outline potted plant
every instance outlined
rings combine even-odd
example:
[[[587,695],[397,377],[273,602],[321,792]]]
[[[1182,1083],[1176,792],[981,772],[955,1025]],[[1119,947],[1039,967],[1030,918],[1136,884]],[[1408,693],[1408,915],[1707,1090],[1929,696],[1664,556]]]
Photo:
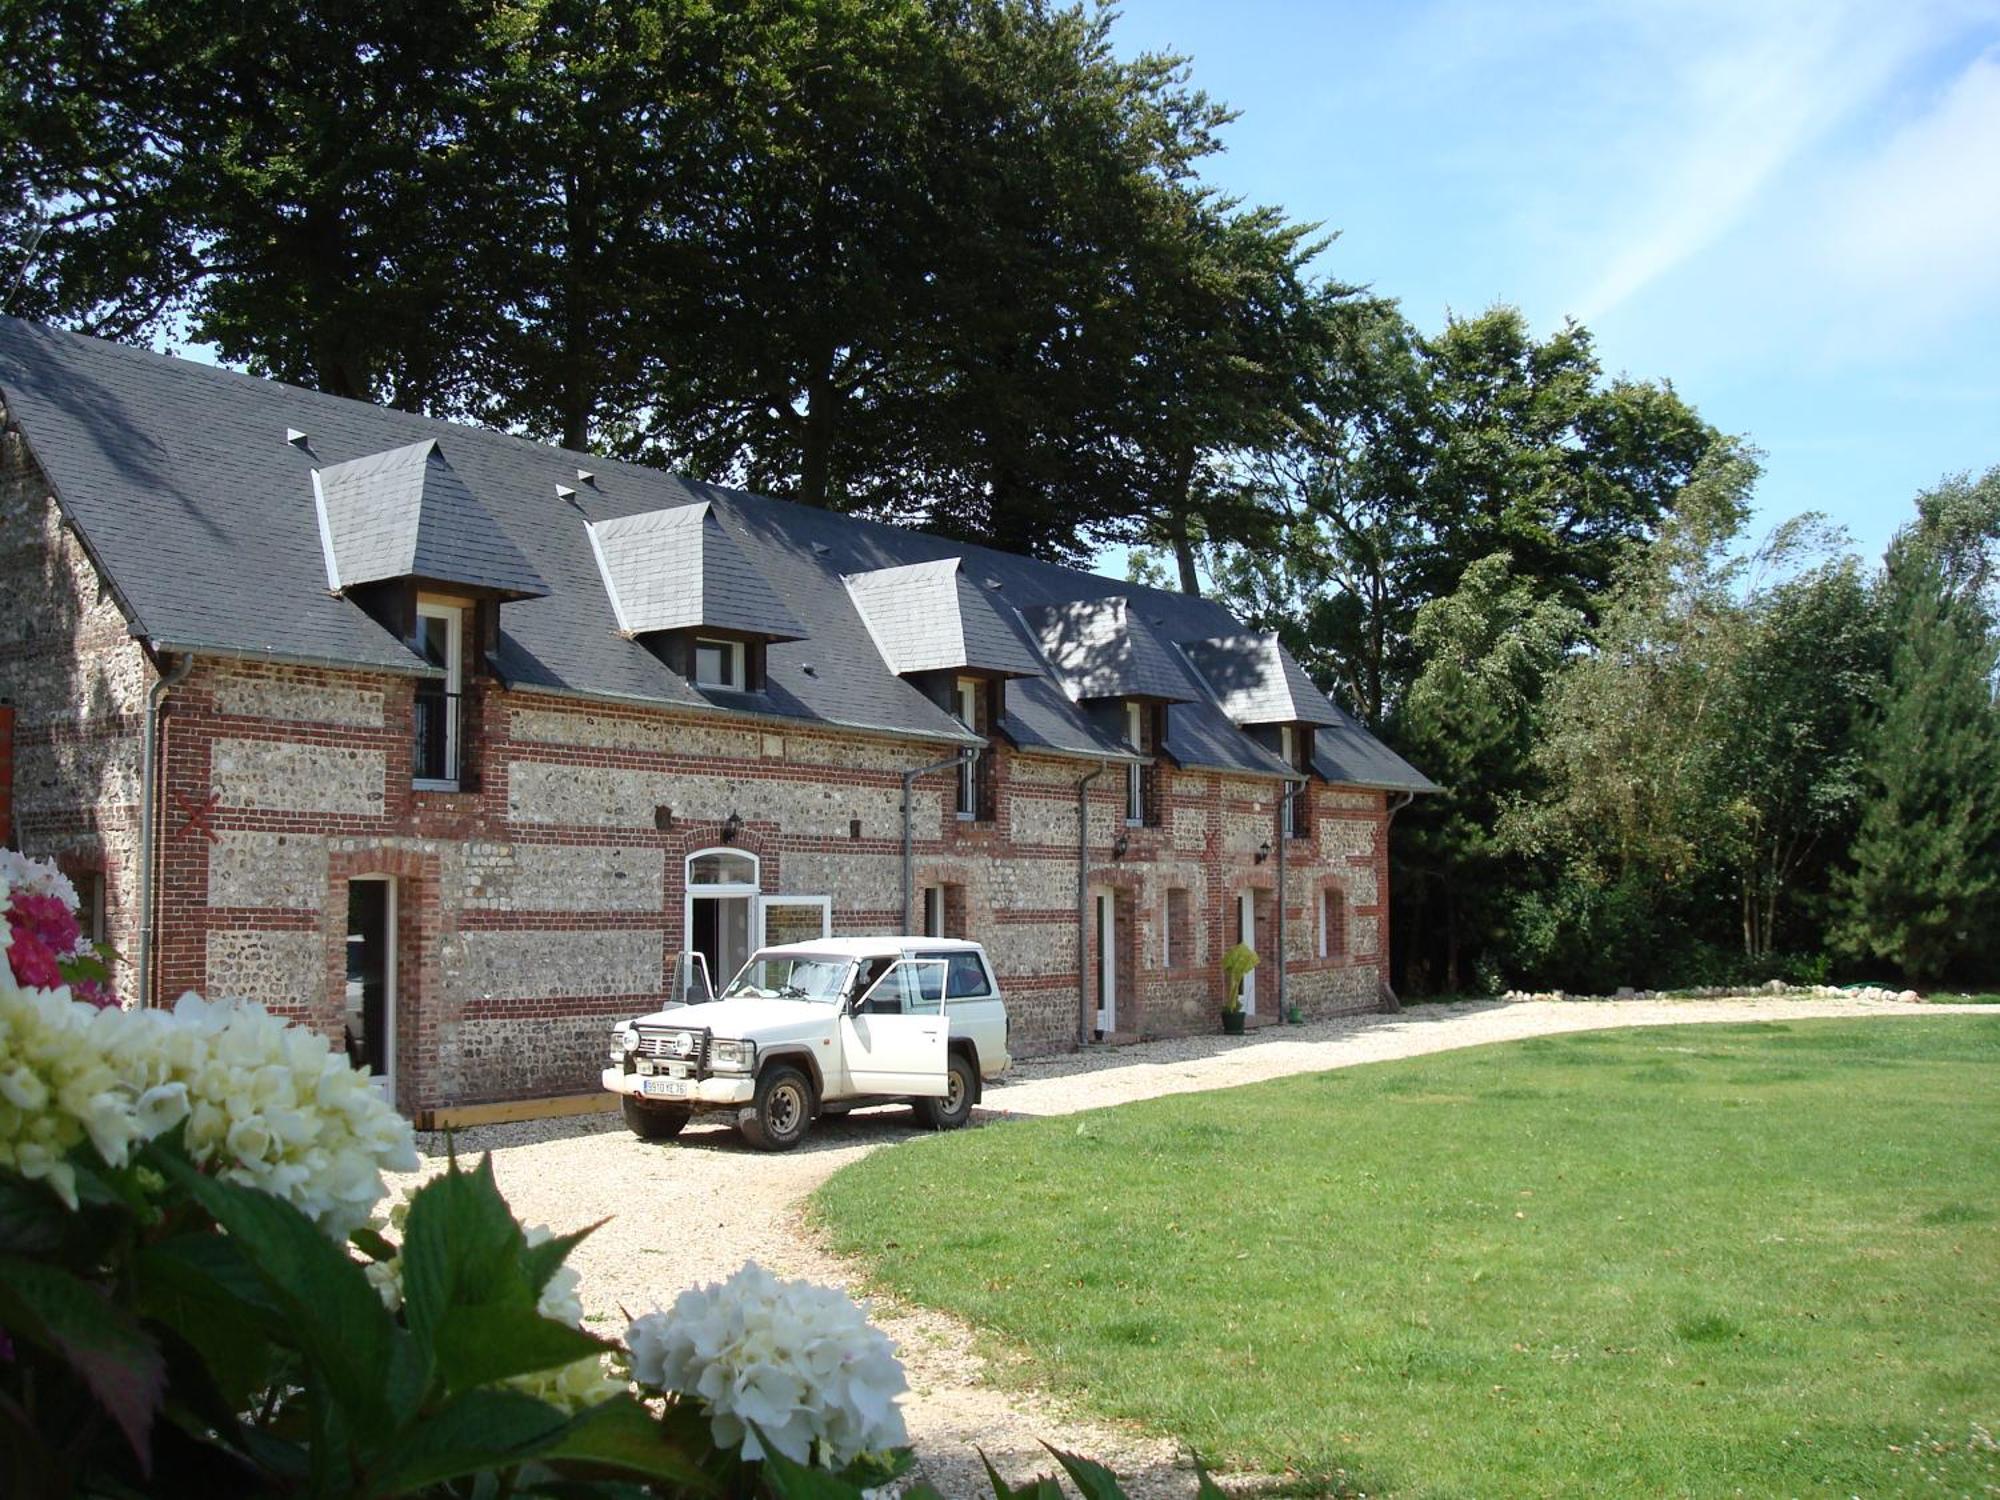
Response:
[[[1225,1000],[1222,1012],[1223,1031],[1229,1035],[1242,1035],[1245,1029],[1245,1013],[1242,1006],[1241,993],[1244,980],[1260,961],[1256,952],[1246,944],[1239,942],[1225,952],[1221,961],[1225,980]]]

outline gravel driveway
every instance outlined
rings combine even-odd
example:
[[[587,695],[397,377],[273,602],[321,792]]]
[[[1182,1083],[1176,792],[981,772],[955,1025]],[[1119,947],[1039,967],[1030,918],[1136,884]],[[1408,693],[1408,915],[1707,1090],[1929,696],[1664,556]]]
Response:
[[[456,1137],[460,1154],[493,1153],[499,1184],[522,1219],[564,1231],[610,1218],[575,1254],[588,1314],[600,1333],[621,1334],[625,1317],[669,1302],[684,1286],[724,1277],[751,1257],[779,1274],[858,1288],[861,1268],[829,1253],[803,1225],[802,1200],[837,1169],[871,1151],[911,1138],[915,1128],[908,1108],[883,1108],[821,1121],[798,1150],[779,1156],[753,1152],[727,1127],[692,1125],[677,1142],[643,1144],[608,1115],[469,1129]],[[1968,1012],[2000,1017],[1992,1008],[1859,1001],[1748,999],[1462,1003],[1259,1031],[1242,1038],[1188,1038],[1025,1062],[985,1097],[982,1120],[1061,1114],[1137,1100],[1552,1033],[1649,1024],[1867,1016],[1916,1021],[1927,1015]],[[1039,1440],[1097,1457],[1126,1477],[1133,1496],[1192,1495],[1192,1475],[1173,1442],[1080,1419],[1047,1397],[991,1382],[970,1331],[943,1314],[878,1299],[875,1318],[899,1346],[913,1388],[904,1406],[924,1477],[949,1497],[989,1494],[974,1445],[1014,1481],[1052,1467]],[[393,1184],[409,1187],[443,1166],[443,1137],[421,1136],[424,1169]]]

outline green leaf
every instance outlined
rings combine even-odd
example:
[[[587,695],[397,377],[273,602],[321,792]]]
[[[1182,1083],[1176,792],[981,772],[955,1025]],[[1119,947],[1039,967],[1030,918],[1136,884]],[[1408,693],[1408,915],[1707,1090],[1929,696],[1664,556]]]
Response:
[[[436,1414],[408,1426],[373,1468],[377,1482],[371,1492],[413,1490],[484,1470],[511,1466],[549,1452],[575,1425],[564,1413],[521,1393],[503,1389],[471,1390],[447,1403]]]
[[[764,1481],[778,1500],[858,1500],[862,1490],[842,1477],[826,1470],[794,1462],[764,1441],[766,1455],[762,1462]]]
[[[448,1307],[432,1341],[436,1367],[450,1391],[462,1391],[517,1376],[558,1368],[590,1355],[610,1351],[616,1346],[591,1334],[543,1316],[530,1307],[474,1305]]]
[[[555,1237],[536,1245],[523,1245],[523,1271],[532,1292],[538,1298],[555,1272],[564,1264],[575,1247],[608,1221],[607,1217],[573,1233]]]
[[[141,1250],[133,1264],[140,1313],[170,1329],[198,1353],[213,1383],[232,1410],[242,1411],[266,1381],[271,1363],[267,1330],[272,1306],[253,1270],[232,1242],[215,1235],[187,1235]]]
[[[999,1473],[981,1448],[978,1452],[997,1500],[1067,1500],[1053,1476],[1041,1475],[1021,1486],[1010,1486]]]
[[[114,1305],[100,1290],[61,1269],[10,1256],[0,1256],[0,1326],[64,1360],[77,1374],[123,1432],[143,1470],[149,1463],[149,1432],[164,1395],[165,1363],[158,1349],[127,1311]]]
[[[282,1314],[281,1341],[300,1350],[343,1412],[348,1430],[363,1434],[387,1431],[394,1417],[384,1393],[393,1351],[394,1325],[361,1268],[294,1206],[272,1195],[208,1178],[168,1153],[157,1157],[162,1169],[182,1185],[236,1242]]]
[[[44,1186],[30,1182],[11,1172],[0,1171],[0,1252],[35,1255],[49,1254],[59,1249],[64,1242],[69,1212],[60,1200]]]
[[[1106,1467],[1090,1459],[1063,1451],[1045,1443],[1044,1447],[1054,1456],[1075,1483],[1084,1500],[1127,1500],[1116,1476]]]
[[[532,1311],[539,1292],[530,1287],[523,1267],[524,1235],[494,1183],[490,1156],[470,1173],[453,1164],[412,1195],[402,1246],[402,1276],[407,1324],[424,1347],[433,1348],[448,1308],[464,1305],[510,1305]]]
[[[579,1415],[568,1433],[543,1455],[544,1461],[573,1463],[608,1468],[662,1480],[689,1494],[713,1493],[716,1486],[643,1403],[623,1393]]]
[[[397,1247],[390,1242],[377,1230],[364,1226],[350,1234],[350,1243],[376,1262],[385,1262],[394,1259],[398,1253]]]

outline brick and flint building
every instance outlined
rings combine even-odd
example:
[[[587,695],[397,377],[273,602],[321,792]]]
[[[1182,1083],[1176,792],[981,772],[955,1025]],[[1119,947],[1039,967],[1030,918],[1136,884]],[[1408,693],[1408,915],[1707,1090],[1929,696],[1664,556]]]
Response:
[[[1254,1016],[1323,1015],[1389,1006],[1386,847],[1395,807],[1430,784],[1318,691],[1273,637],[1249,633],[1218,604],[0,318],[0,835],[75,875],[128,1001],[165,1002],[186,989],[252,998],[347,1041],[411,1112],[588,1090],[608,1024],[732,969],[759,942],[906,928],[983,940],[1007,989],[1017,1052],[1210,1029],[1223,1002],[1220,955],[1240,938],[1264,956],[1247,999]]]

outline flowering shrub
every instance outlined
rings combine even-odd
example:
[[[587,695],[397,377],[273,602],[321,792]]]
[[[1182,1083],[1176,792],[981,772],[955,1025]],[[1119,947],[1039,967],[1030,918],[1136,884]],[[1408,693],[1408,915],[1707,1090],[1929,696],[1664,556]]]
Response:
[[[799,1280],[781,1281],[752,1261],[724,1282],[683,1291],[669,1311],[640,1317],[628,1329],[633,1377],[642,1385],[698,1396],[709,1415],[715,1442],[757,1460],[772,1448],[798,1464],[810,1463],[816,1451],[821,1467],[841,1470],[865,1453],[901,1446],[908,1440],[896,1399],[908,1386],[888,1338],[869,1323],[861,1307],[839,1290]]]
[[[410,1128],[326,1041],[250,1004],[185,997],[170,1011],[112,1009],[75,997],[74,893],[54,870],[0,852],[0,1261],[0,1495],[28,1497],[163,1495],[437,1497],[770,1497],[774,1500],[857,1500],[910,1466],[897,1398],[907,1385],[889,1342],[842,1292],[776,1278],[754,1264],[631,1324],[628,1349],[587,1332],[571,1252],[584,1236],[520,1226],[496,1188],[490,1162],[448,1168],[378,1220],[384,1169],[417,1166]],[[1086,1495],[1117,1500],[1116,1481],[1086,1460],[1055,1454]],[[1012,1490],[994,1475],[996,1494],[1052,1500],[1052,1479]],[[938,1500],[918,1484],[909,1500]]]
[[[0,977],[10,976],[18,986],[48,989],[69,985],[75,998],[100,1008],[116,1003],[107,981],[108,970],[98,946],[83,936],[76,915],[78,900],[73,884],[49,862],[33,861],[12,850],[0,849],[0,953],[7,961],[0,965]]]

